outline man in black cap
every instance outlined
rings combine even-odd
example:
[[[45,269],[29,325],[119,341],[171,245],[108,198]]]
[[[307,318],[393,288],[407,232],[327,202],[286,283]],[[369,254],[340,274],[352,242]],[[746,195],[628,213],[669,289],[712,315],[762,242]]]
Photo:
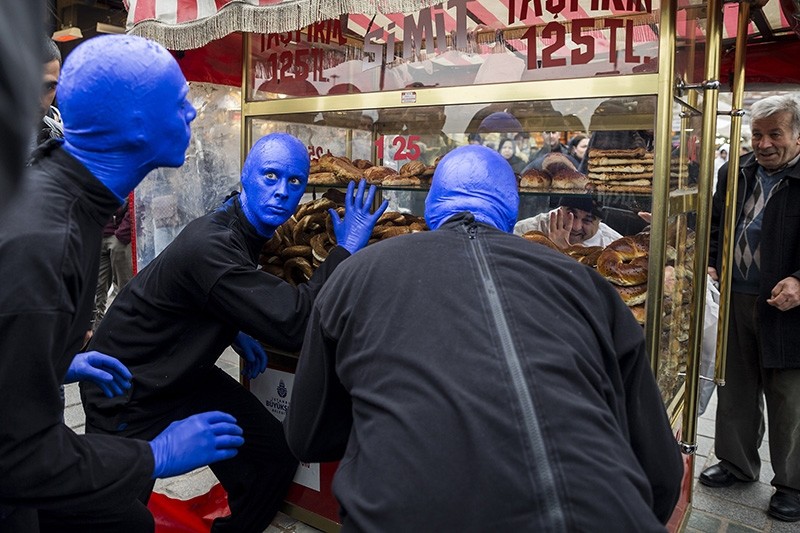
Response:
[[[585,195],[571,195],[561,197],[558,208],[517,222],[514,227],[514,233],[520,235],[533,230],[544,232],[559,247],[564,248],[575,245],[586,246],[607,246],[613,241],[623,236],[601,220],[603,216],[602,205],[593,197]]]

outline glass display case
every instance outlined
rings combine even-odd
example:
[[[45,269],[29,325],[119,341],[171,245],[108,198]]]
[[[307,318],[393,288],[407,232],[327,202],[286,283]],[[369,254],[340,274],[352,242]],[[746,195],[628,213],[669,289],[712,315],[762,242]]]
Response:
[[[420,221],[427,189],[439,158],[456,147],[476,141],[497,150],[512,142],[520,193],[520,220],[557,208],[562,197],[591,197],[602,205],[601,223],[644,244],[645,281],[613,283],[644,329],[654,372],[678,440],[685,439],[686,420],[695,416],[696,373],[706,280],[698,268],[706,254],[707,221],[703,211],[710,197],[713,136],[705,135],[710,103],[716,104],[716,86],[708,83],[706,54],[718,54],[718,43],[706,41],[709,7],[721,10],[721,4],[687,0],[528,2],[489,0],[454,0],[413,13],[367,17],[354,14],[289,33],[247,36],[242,109],[243,154],[261,135],[276,131],[290,132],[306,144],[312,161],[308,200],[345,187],[348,179],[364,179],[377,185],[398,221],[409,226]],[[567,171],[552,162],[557,151],[569,158],[568,141],[578,134],[590,137],[586,155],[573,159]],[[262,259],[297,282],[284,267],[279,249],[295,243],[288,239],[270,242]],[[678,529],[686,516],[687,493],[668,527]],[[692,476],[691,447],[685,447],[687,480]],[[291,354],[280,360],[281,368],[291,370]],[[317,221],[317,234],[325,234],[325,222]],[[310,250],[308,261],[313,269],[315,258]],[[585,263],[584,254],[569,254]],[[312,248],[313,231],[306,236]]]

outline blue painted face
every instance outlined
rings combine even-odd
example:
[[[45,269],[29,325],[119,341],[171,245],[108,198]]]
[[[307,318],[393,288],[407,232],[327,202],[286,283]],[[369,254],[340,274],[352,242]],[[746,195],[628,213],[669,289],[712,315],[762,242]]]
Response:
[[[196,111],[188,100],[188,86],[178,64],[168,51],[159,44],[139,37],[127,35],[105,35],[88,40],[77,47],[66,59],[57,91],[58,100],[64,123],[65,149],[83,164],[119,198],[125,197],[147,173],[158,167],[177,167],[183,164],[190,137],[190,123],[196,116]]]
[[[444,156],[437,166],[426,201],[425,218],[430,229],[434,230],[451,217],[459,213],[467,211],[472,213],[477,221],[488,224],[506,232],[512,231],[518,215],[519,197],[516,179],[512,169],[499,153],[489,148],[478,145],[468,145],[455,149]]]
[[[189,87],[180,69],[175,64],[176,68],[165,72],[163,83],[153,92],[153,105],[143,110],[142,116],[145,124],[154,126],[145,133],[149,138],[145,141],[156,148],[151,162],[156,167],[179,167],[184,163],[186,151],[190,141],[191,134],[190,123],[196,118],[196,111],[188,99]]]
[[[261,138],[252,148],[244,164],[241,177],[242,187],[240,198],[245,216],[262,237],[269,238],[278,226],[288,220],[295,211],[306,188],[310,165],[307,149],[296,137],[283,133],[274,133]]]

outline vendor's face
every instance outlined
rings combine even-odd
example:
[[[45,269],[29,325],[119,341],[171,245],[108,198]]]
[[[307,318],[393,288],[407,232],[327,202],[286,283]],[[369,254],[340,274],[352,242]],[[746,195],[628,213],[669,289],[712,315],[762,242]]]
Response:
[[[289,142],[278,136],[254,147],[243,170],[242,181],[242,203],[249,220],[264,237],[268,236],[280,225],[290,218],[295,211],[306,188],[309,170],[309,158],[305,147],[300,143]]]
[[[792,116],[790,112],[784,111],[759,119],[753,120],[751,125],[752,133],[752,145],[758,163],[766,169],[772,171],[779,170],[800,153],[800,132],[793,131],[792,122]]]
[[[591,213],[574,207],[561,206],[560,208],[564,214],[571,213],[573,216],[573,221],[570,233],[570,243],[581,243],[594,236],[599,230],[600,219]]]
[[[145,120],[154,127],[150,134],[150,142],[159,147],[154,162],[157,166],[178,167],[184,163],[186,151],[188,147],[191,135],[190,123],[196,118],[196,111],[188,99],[189,88],[183,75],[177,65],[170,65],[170,69],[164,76],[163,80],[154,92],[151,101],[153,105],[144,112]]]

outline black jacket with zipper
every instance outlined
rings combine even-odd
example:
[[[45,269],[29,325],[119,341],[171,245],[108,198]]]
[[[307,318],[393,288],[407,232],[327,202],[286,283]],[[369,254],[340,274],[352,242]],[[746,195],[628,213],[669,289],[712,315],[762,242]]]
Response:
[[[761,361],[764,368],[800,368],[800,352],[797,348],[800,344],[800,306],[786,311],[781,311],[765,302],[771,297],[772,290],[778,282],[790,276],[800,279],[800,162],[793,167],[785,178],[787,185],[774,193],[767,203],[763,215],[760,246],[760,274],[757,310],[760,322]],[[725,223],[724,215],[728,168],[727,162],[719,169],[717,187],[713,198],[709,252],[709,266],[714,267],[720,273],[722,253],[722,229]],[[737,202],[735,215],[738,220],[742,212],[748,184],[755,180],[758,163],[751,154],[742,160],[737,187]]]
[[[303,461],[342,459],[332,485],[344,517],[344,531],[476,531],[497,530],[556,531],[661,531],[678,498],[684,468],[645,351],[643,332],[610,284],[592,270],[559,253],[479,223],[468,212],[454,217],[436,231],[400,236],[367,248],[339,267],[315,300],[295,378],[290,408],[284,424],[291,449]]]

